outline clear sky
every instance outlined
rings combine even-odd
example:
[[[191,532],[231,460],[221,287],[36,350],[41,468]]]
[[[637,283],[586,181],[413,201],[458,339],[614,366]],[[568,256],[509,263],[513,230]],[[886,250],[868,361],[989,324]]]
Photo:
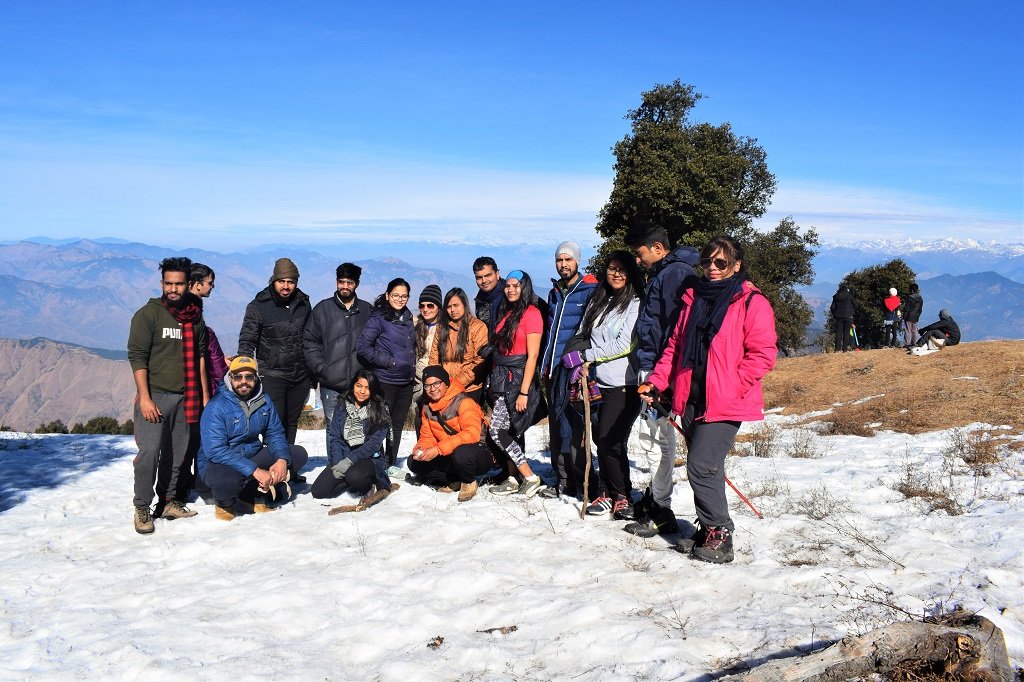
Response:
[[[5,2],[0,23],[0,240],[43,236],[117,237],[157,243],[215,247],[302,240],[450,238],[495,243],[538,242],[571,237],[593,244],[595,215],[607,198],[613,176],[611,146],[629,130],[623,117],[647,88],[679,78],[705,94],[693,116],[760,140],[779,185],[769,212],[758,225],[769,229],[787,214],[834,242],[878,237],[961,238],[1024,243],[1024,2],[713,3],[675,2],[360,3],[354,2],[59,2]]]

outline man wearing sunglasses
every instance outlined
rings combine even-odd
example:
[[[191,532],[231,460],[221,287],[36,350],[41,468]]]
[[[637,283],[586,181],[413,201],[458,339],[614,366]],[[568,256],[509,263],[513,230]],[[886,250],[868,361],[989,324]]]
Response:
[[[698,265],[699,252],[691,247],[680,246],[673,249],[666,228],[645,221],[626,237],[626,243],[647,271],[648,279],[637,322],[639,381],[643,382],[653,369],[673,332],[682,302],[682,293],[689,286],[696,284],[698,279],[694,268]],[[671,506],[673,484],[673,468],[676,462],[676,438],[674,428],[665,417],[660,417],[652,407],[642,414],[639,426],[641,446],[653,471],[650,492],[662,513],[655,517],[641,518],[625,527],[628,532],[647,537],[657,534],[670,534],[679,531]]]
[[[210,488],[216,505],[215,518],[231,521],[240,511],[269,512],[271,500],[282,502],[291,495],[288,485],[289,467],[299,470],[307,463],[308,455],[302,446],[288,444],[284,428],[272,401],[264,394],[258,373],[257,361],[247,356],[236,356],[231,362],[222,388],[207,405],[200,422],[201,440],[199,455],[199,474]]]

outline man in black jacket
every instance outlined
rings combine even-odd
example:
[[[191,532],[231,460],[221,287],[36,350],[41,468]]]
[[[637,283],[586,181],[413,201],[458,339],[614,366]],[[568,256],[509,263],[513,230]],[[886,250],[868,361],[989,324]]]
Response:
[[[336,270],[336,292],[330,297],[319,302],[313,309],[304,332],[303,348],[307,364],[319,389],[327,433],[340,395],[346,393],[351,386],[353,375],[364,366],[357,360],[356,343],[372,312],[371,304],[355,296],[361,278],[361,267],[348,262],[340,264]]]
[[[907,351],[915,355],[923,355],[940,350],[945,347],[957,345],[961,339],[960,328],[947,309],[941,309],[938,321],[920,329],[921,336],[916,345]]]
[[[918,336],[918,325],[923,309],[923,299],[921,295],[917,283],[910,284],[910,293],[904,302],[904,337],[905,347],[909,348],[917,342]]]
[[[840,285],[832,300],[830,311],[833,318],[835,337],[835,343],[834,348],[835,352],[846,352],[854,349],[852,342],[852,326],[855,309],[853,296],[847,285]]]

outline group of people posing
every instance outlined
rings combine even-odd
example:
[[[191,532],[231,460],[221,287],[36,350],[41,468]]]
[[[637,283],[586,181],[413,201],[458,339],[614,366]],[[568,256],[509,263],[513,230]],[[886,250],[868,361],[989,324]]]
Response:
[[[458,286],[444,293],[433,283],[418,293],[418,315],[408,309],[412,287],[396,277],[372,303],[357,297],[362,268],[349,262],[337,267],[335,293],[313,306],[298,286],[299,270],[287,257],[277,261],[267,287],[246,307],[237,352],[229,362],[202,318],[202,302],[214,288],[214,272],[180,257],[161,262],[162,297],[150,300],[133,318],[128,347],[136,382],[135,530],[153,532],[153,516],[174,519],[196,515],[185,504],[192,487],[213,499],[216,517],[228,520],[245,511],[264,511],[291,495],[309,455],[295,443],[297,424],[311,386],[318,387],[326,424],[327,463],[309,487],[313,498],[332,498],[346,491],[360,497],[360,510],[384,499],[402,479],[471,501],[485,479],[491,494],[588,500],[587,513],[626,521],[625,530],[646,537],[681,534],[671,503],[677,430],[687,443],[686,465],[698,521],[696,534],[675,547],[705,561],[721,563],[733,560],[732,523],[726,498],[724,464],[742,422],[763,419],[762,377],[773,368],[777,351],[773,307],[747,277],[742,246],[730,237],[714,237],[699,253],[691,247],[672,247],[665,229],[649,224],[626,239],[629,249],[608,253],[596,274],[583,274],[580,246],[568,240],[555,248],[555,277],[545,299],[536,295],[530,274],[517,269],[502,274],[493,258],[481,257],[472,264],[478,290],[472,299]],[[552,479],[543,483],[526,452],[525,432],[546,416]],[[639,417],[642,445],[652,469],[651,485],[642,496],[633,490],[627,441]],[[397,459],[409,411],[418,438],[402,468]],[[586,476],[591,457],[588,435],[596,448],[598,475]]]

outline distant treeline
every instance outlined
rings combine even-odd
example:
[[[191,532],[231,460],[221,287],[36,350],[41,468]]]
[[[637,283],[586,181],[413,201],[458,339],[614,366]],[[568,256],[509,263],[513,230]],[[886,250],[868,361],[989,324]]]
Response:
[[[130,435],[134,434],[134,422],[129,419],[122,423],[111,417],[103,416],[93,418],[84,423],[77,422],[70,428],[61,420],[55,420],[39,425],[34,431],[38,434],[59,434]]]

